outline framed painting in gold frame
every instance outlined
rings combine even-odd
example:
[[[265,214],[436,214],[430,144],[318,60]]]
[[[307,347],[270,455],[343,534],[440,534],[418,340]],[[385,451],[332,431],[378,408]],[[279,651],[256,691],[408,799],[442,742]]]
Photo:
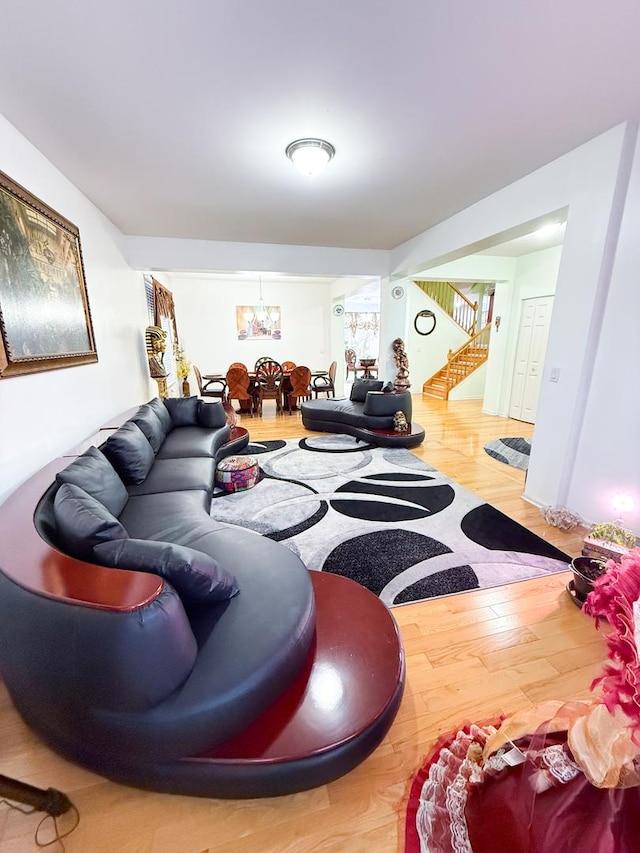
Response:
[[[0,378],[90,363],[98,360],[86,287],[79,232],[77,227],[0,171]]]

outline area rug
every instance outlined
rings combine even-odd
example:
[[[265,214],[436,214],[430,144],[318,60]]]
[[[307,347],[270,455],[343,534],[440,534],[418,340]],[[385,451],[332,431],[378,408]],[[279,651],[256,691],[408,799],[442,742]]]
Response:
[[[280,542],[299,555],[310,569],[326,571],[352,578],[376,594],[389,606],[480,588],[485,588],[566,570],[570,558],[404,448],[378,448],[341,434],[250,444],[244,453],[258,458],[263,478],[253,489],[232,494],[215,492],[211,512],[213,519],[243,527]]]
[[[492,457],[505,464],[524,470],[528,469],[531,447],[531,443],[526,439],[522,437],[508,437],[493,440],[484,445],[484,450]]]

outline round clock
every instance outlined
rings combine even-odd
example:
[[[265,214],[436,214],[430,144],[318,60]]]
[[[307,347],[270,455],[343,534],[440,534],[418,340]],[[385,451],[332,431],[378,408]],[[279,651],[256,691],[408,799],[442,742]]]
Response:
[[[397,285],[392,289],[391,294],[394,299],[401,299],[404,295],[405,292],[403,286]]]
[[[334,316],[342,316],[344,313],[344,306],[341,304],[336,304],[333,308],[333,312]]]

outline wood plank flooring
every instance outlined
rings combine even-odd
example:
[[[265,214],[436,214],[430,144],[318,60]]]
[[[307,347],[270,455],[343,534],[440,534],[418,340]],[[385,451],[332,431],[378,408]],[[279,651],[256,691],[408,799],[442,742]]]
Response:
[[[0,684],[0,772],[42,788],[52,787],[65,791],[80,811],[80,826],[64,842],[69,853],[311,853],[318,850],[345,853],[399,853],[404,850],[404,804],[411,778],[436,739],[465,720],[481,720],[546,700],[588,697],[589,685],[605,658],[605,635],[571,602],[564,589],[569,575],[564,574],[393,609],[401,629],[407,654],[407,685],[400,711],[387,737],[373,755],[348,775],[324,787],[291,796],[266,800],[220,801],[150,793],[111,783],[58,757],[29,732]],[[482,448],[487,440],[507,436],[531,437],[533,426],[482,414],[479,401],[446,402],[414,395],[414,418],[426,428],[427,441],[413,452],[573,557],[580,552],[584,529],[565,533],[547,525],[537,509],[521,500],[525,473],[490,458]],[[30,853],[37,850],[33,834],[42,814],[24,815],[0,806],[0,853]],[[255,439],[287,438],[305,435],[299,413],[278,415],[267,400],[262,418],[245,418],[242,423]],[[69,824],[63,815],[62,829]]]

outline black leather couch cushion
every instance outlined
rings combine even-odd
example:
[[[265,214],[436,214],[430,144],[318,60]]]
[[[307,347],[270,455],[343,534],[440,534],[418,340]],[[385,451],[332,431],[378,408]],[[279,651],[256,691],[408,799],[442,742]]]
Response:
[[[164,403],[170,415],[173,427],[195,426],[198,422],[198,416],[199,400],[197,396],[183,398],[166,398]]]
[[[393,414],[386,416],[364,415],[364,404],[347,400],[314,400],[303,403],[303,418],[306,426],[306,419],[311,418],[315,421],[321,421],[330,424],[348,424],[358,428],[373,429],[393,429]]]
[[[226,413],[222,403],[207,403],[200,401],[198,412],[198,425],[207,428],[216,428],[225,426],[226,422]]]
[[[102,447],[103,452],[117,470],[125,484],[137,484],[142,482],[147,476],[155,460],[155,454],[149,442],[139,427],[129,420],[109,437]]]
[[[356,402],[365,402],[367,391],[381,391],[384,385],[383,381],[368,379],[355,379],[352,386],[350,394],[350,400]]]
[[[128,499],[127,491],[120,477],[104,454],[97,447],[89,447],[83,454],[72,462],[56,476],[57,483],[71,483],[79,487],[106,507],[109,512],[115,516],[120,514]]]
[[[165,439],[167,432],[153,408],[146,404],[139,408],[135,415],[131,419],[141,430],[151,445],[154,453],[157,453]]]
[[[71,483],[64,483],[59,487],[54,500],[54,510],[61,546],[70,554],[84,560],[93,561],[93,546],[111,540],[127,538],[128,534],[118,519],[101,503],[82,489]]]
[[[198,528],[204,520],[210,526],[219,526],[209,515],[211,498],[208,492],[197,490],[150,494],[130,497],[119,519],[131,538],[150,539],[192,546],[192,538],[189,533],[194,527]]]
[[[105,542],[94,546],[93,552],[101,564],[116,568],[155,573],[168,580],[185,602],[223,601],[233,597],[239,591],[235,578],[210,556],[187,547],[165,542],[126,538],[121,540]]]
[[[161,422],[163,429],[166,435],[172,428],[172,420],[167,408],[162,401],[156,397],[147,403],[150,409],[152,409]]]
[[[192,458],[172,459],[157,458],[147,477],[142,483],[127,486],[129,495],[141,495],[162,492],[182,491],[195,489],[202,490],[212,493],[214,485],[215,469],[216,463],[212,457],[190,457]]]
[[[230,433],[230,428],[226,426],[213,430],[197,426],[190,426],[174,430],[168,434],[162,447],[158,453],[157,458],[215,457],[218,451],[222,445],[229,441]]]
[[[367,393],[363,409],[363,414],[382,417],[392,416],[399,410],[403,412],[408,422],[412,421],[412,402],[410,392],[385,393],[376,391]]]

